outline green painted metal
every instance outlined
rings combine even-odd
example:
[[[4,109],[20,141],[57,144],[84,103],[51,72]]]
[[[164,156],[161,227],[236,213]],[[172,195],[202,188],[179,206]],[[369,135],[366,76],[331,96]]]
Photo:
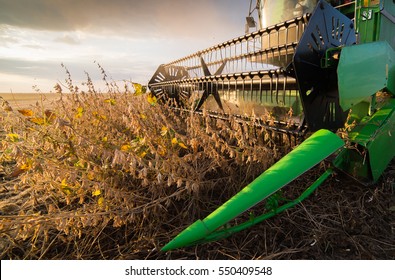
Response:
[[[380,21],[381,17],[379,5],[378,4],[374,5],[369,4],[365,6],[358,6],[357,19],[358,25],[357,31],[359,35],[359,42],[362,44],[370,42],[378,41],[380,32]]]
[[[395,39],[393,35],[395,26],[395,2],[392,0],[358,0],[356,6],[356,12],[355,16],[356,30],[359,35],[359,43],[362,44],[377,41],[387,41],[395,50]]]
[[[386,41],[391,45],[394,50],[395,48],[395,38],[394,34],[395,24],[395,4],[394,0],[386,0],[384,1],[382,0],[380,4],[380,12],[381,16],[380,23],[380,31],[379,40],[382,41]]]
[[[365,117],[349,134],[350,145],[354,147],[357,145],[357,149],[345,149],[341,151],[335,160],[334,165],[338,168],[344,171],[360,181],[366,183],[376,182],[395,155],[395,136],[393,133],[395,126],[395,99],[389,98],[383,107],[370,117]]]
[[[340,107],[334,108],[331,116],[335,116],[337,112],[350,110],[349,122],[358,123],[349,133],[348,145],[338,153],[333,163],[335,167],[344,171],[363,183],[377,181],[395,155],[394,135],[395,119],[395,101],[393,97],[387,98],[386,103],[381,100],[376,102],[376,92],[384,90],[395,96],[395,0],[357,0],[351,4],[339,6],[339,10],[349,18],[355,18],[355,29],[358,34],[358,45],[347,46],[345,39],[338,47],[326,49],[325,56],[321,58],[321,68],[337,72],[338,91]],[[225,238],[234,233],[246,229],[294,206],[305,199],[332,174],[333,170],[329,169],[323,174],[295,200],[278,203],[277,196],[280,192],[281,188],[344,146],[346,144],[337,135],[325,129],[320,129],[291,152],[263,173],[251,183],[205,218],[193,223],[162,248],[162,251],[166,251]],[[269,205],[274,200],[274,207],[267,207],[266,212],[257,217],[251,217],[246,222],[230,227],[227,223],[265,199]],[[332,37],[342,40],[344,25],[340,27],[339,22],[332,16]],[[328,93],[331,98],[336,97],[336,102],[329,101],[327,106],[333,106],[337,102],[337,90]],[[256,101],[251,94],[251,100],[242,100],[258,103],[263,102],[256,92]],[[323,40],[317,20],[315,28],[320,36],[312,36]],[[328,83],[327,88],[335,87],[334,83]],[[284,1],[275,5],[283,7]],[[321,9],[326,1],[320,1]],[[332,13],[325,13],[322,20],[328,15]],[[313,45],[307,45],[311,51]],[[316,128],[323,128],[322,124]]]
[[[166,251],[194,244],[204,239],[228,222],[274,193],[293,180],[298,177],[335,152],[343,146],[344,142],[335,134],[325,129],[321,129],[312,135],[290,153],[276,163],[238,193],[213,212],[203,220],[198,220],[182,232],[166,245],[162,250]]]
[[[356,121],[357,125],[349,134],[351,148],[342,150],[334,162],[335,166],[344,171],[363,183],[375,183],[395,155],[394,139],[392,135],[395,124],[395,116],[394,112],[395,102],[392,98],[388,99],[386,105],[376,108],[376,93],[383,89],[395,96],[395,38],[394,34],[395,26],[395,0],[358,0],[356,7],[356,29],[359,35],[359,45],[350,46],[342,48],[338,69],[338,81],[340,104],[343,110],[351,109],[351,121]],[[371,114],[375,109],[379,109],[375,114]]]
[[[386,41],[382,41],[345,47],[342,49],[338,69],[338,81],[340,104],[343,110],[347,110],[379,91],[385,88],[390,92],[395,95],[395,52]]]
[[[243,223],[229,228],[227,226],[215,231],[193,243],[188,244],[187,246],[191,246],[203,243],[211,242],[229,237],[231,235],[246,229],[274,216],[300,203],[312,194],[329,176],[333,174],[333,169],[328,169],[310,186],[297,198],[291,201],[257,217],[252,217],[247,221]],[[167,248],[164,247],[163,251],[170,250],[171,246]]]

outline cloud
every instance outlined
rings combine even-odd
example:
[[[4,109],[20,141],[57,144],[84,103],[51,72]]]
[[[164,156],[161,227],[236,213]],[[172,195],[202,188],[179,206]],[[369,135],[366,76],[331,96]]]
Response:
[[[67,21],[62,11],[62,7],[57,5],[59,1],[55,0],[51,1],[44,0],[32,1],[26,0],[16,1],[0,0],[0,5],[2,8],[0,11],[0,24],[5,24],[13,26],[36,29],[56,30],[67,29],[71,28],[71,24],[67,24]]]
[[[55,73],[54,73],[53,69],[59,68],[60,63],[56,63],[47,61],[35,61],[20,59],[16,59],[0,58],[0,73],[4,73],[16,75],[26,75],[33,76],[36,74],[45,75],[48,77],[56,77]]]
[[[62,37],[58,37],[53,40],[55,42],[59,43],[63,43],[71,45],[77,45],[81,43],[78,39],[76,39],[73,37],[69,35],[63,35]]]
[[[42,46],[37,44],[30,44],[26,45],[22,45],[22,47],[30,49],[42,50],[46,49]]]
[[[2,46],[6,47],[10,45],[19,43],[19,40],[11,36],[10,35],[7,26],[1,26],[0,24],[0,46]]]
[[[0,76],[9,75],[16,77],[44,77],[43,80],[63,80],[65,74],[59,63],[64,62],[76,80],[85,80],[84,69],[94,76],[98,71],[93,63],[95,59],[109,68],[105,68],[116,80],[131,79],[137,82],[144,82],[149,80],[159,64],[168,62],[243,34],[244,30],[244,18],[248,12],[248,1],[240,0],[106,0],[0,0]],[[0,83],[0,89],[4,84]]]
[[[19,43],[19,40],[16,39],[11,37],[3,36],[0,35],[0,46],[3,46],[7,47],[11,45]]]
[[[51,90],[52,86],[57,82],[63,82],[67,76],[64,68],[62,68],[60,62],[43,60],[37,61],[25,59],[0,58],[0,92],[6,91],[10,88],[5,77],[21,77],[20,82],[25,85],[27,81],[32,81],[32,79],[39,79],[49,81],[49,83],[45,85],[37,83],[39,87],[45,86],[47,90]],[[110,60],[104,59],[98,61],[105,70],[109,80],[113,79],[118,82],[124,80],[130,80],[137,82],[145,83],[151,76],[157,67],[156,63],[142,60],[132,60],[125,57],[121,60]],[[86,71],[90,76],[95,83],[99,85],[102,78],[101,72],[97,65],[89,58],[82,58],[78,61],[70,61],[64,62],[65,67],[70,71],[73,81],[76,85],[80,87],[82,82],[86,82]],[[18,88],[18,82],[12,88]],[[33,84],[29,84],[31,85],[25,90],[29,90]]]
[[[242,19],[247,12],[239,10],[240,5],[247,6],[244,0],[219,0],[215,1],[205,0],[198,1],[190,0],[169,0],[165,1],[151,0],[86,0],[82,1],[78,0],[20,0],[16,1],[0,0],[0,24],[6,24],[26,28],[57,31],[73,31],[78,30],[94,32],[119,33],[132,35],[159,36],[165,37],[170,35],[189,36],[202,36],[209,33],[210,29],[221,28],[224,33],[228,33],[233,26],[235,13]],[[244,26],[240,26],[241,31]]]

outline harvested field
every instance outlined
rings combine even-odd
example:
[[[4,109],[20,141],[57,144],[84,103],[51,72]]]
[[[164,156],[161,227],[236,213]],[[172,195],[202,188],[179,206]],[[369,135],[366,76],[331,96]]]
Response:
[[[268,139],[265,131],[246,127],[230,121],[215,121],[203,116],[176,113],[164,106],[160,106],[145,95],[136,96],[129,93],[111,92],[107,94],[91,93],[60,95],[55,99],[16,105],[3,103],[0,152],[0,259],[395,259],[395,201],[394,188],[395,166],[393,161],[377,184],[370,186],[363,186],[342,174],[332,177],[302,204],[249,229],[217,242],[163,253],[158,250],[194,220],[203,218],[270,166],[292,148],[288,142],[276,143]],[[295,197],[323,172],[329,163],[322,163],[283,189],[284,197]],[[265,204],[258,204],[250,212],[258,214],[265,210]],[[248,214],[236,220],[248,219]]]
[[[15,109],[21,108],[25,108],[33,105],[48,106],[52,102],[60,97],[60,95],[53,93],[48,94],[32,93],[0,93],[0,98],[6,101]]]

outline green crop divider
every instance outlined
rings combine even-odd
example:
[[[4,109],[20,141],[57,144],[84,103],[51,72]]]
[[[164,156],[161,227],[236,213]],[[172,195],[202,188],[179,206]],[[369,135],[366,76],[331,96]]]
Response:
[[[189,246],[210,242],[226,238],[235,233],[239,232],[264,221],[265,220],[283,212],[284,211],[295,206],[300,203],[308,197],[333,173],[333,169],[330,168],[324,173],[309,187],[296,199],[289,202],[279,207],[257,217],[252,218],[245,222],[236,226],[228,228],[226,227],[223,229],[214,232],[207,236],[203,239],[198,241],[199,242],[189,244]],[[166,252],[165,248],[162,250]]]
[[[234,196],[213,212],[203,220],[198,220],[183,231],[165,246],[162,251],[172,250],[178,248],[218,239],[251,226],[277,214],[297,204],[308,196],[332,173],[331,169],[326,172],[297,199],[269,212],[235,227],[227,229],[220,229],[228,222],[279,190],[286,185],[344,146],[343,140],[335,134],[326,129],[321,129],[313,134],[295,149],[280,160]]]

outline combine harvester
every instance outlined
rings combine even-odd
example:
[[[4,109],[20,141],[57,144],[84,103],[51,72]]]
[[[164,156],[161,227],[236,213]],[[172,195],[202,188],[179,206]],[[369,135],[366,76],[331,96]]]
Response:
[[[307,197],[336,170],[349,174],[364,185],[376,182],[395,155],[395,4],[395,0],[320,1],[258,0],[247,18],[247,34],[160,66],[149,82],[150,89],[157,99],[181,110],[201,111],[203,103],[211,117],[231,116],[242,118],[246,115],[258,116],[267,112],[276,117],[276,121],[262,121],[261,125],[268,130],[306,139],[294,149],[207,217],[192,224],[161,249],[165,251],[217,240],[254,225],[299,203]],[[295,200],[282,204],[259,216],[230,227],[229,222],[255,205],[273,195],[283,187],[331,155],[333,159],[329,168]],[[346,126],[351,127],[346,142],[335,133]],[[256,8],[259,19],[259,30],[249,33],[249,29],[257,25],[251,14]],[[295,117],[295,124],[290,126],[285,120],[290,109]],[[192,108],[188,108],[190,100],[198,97]]]

